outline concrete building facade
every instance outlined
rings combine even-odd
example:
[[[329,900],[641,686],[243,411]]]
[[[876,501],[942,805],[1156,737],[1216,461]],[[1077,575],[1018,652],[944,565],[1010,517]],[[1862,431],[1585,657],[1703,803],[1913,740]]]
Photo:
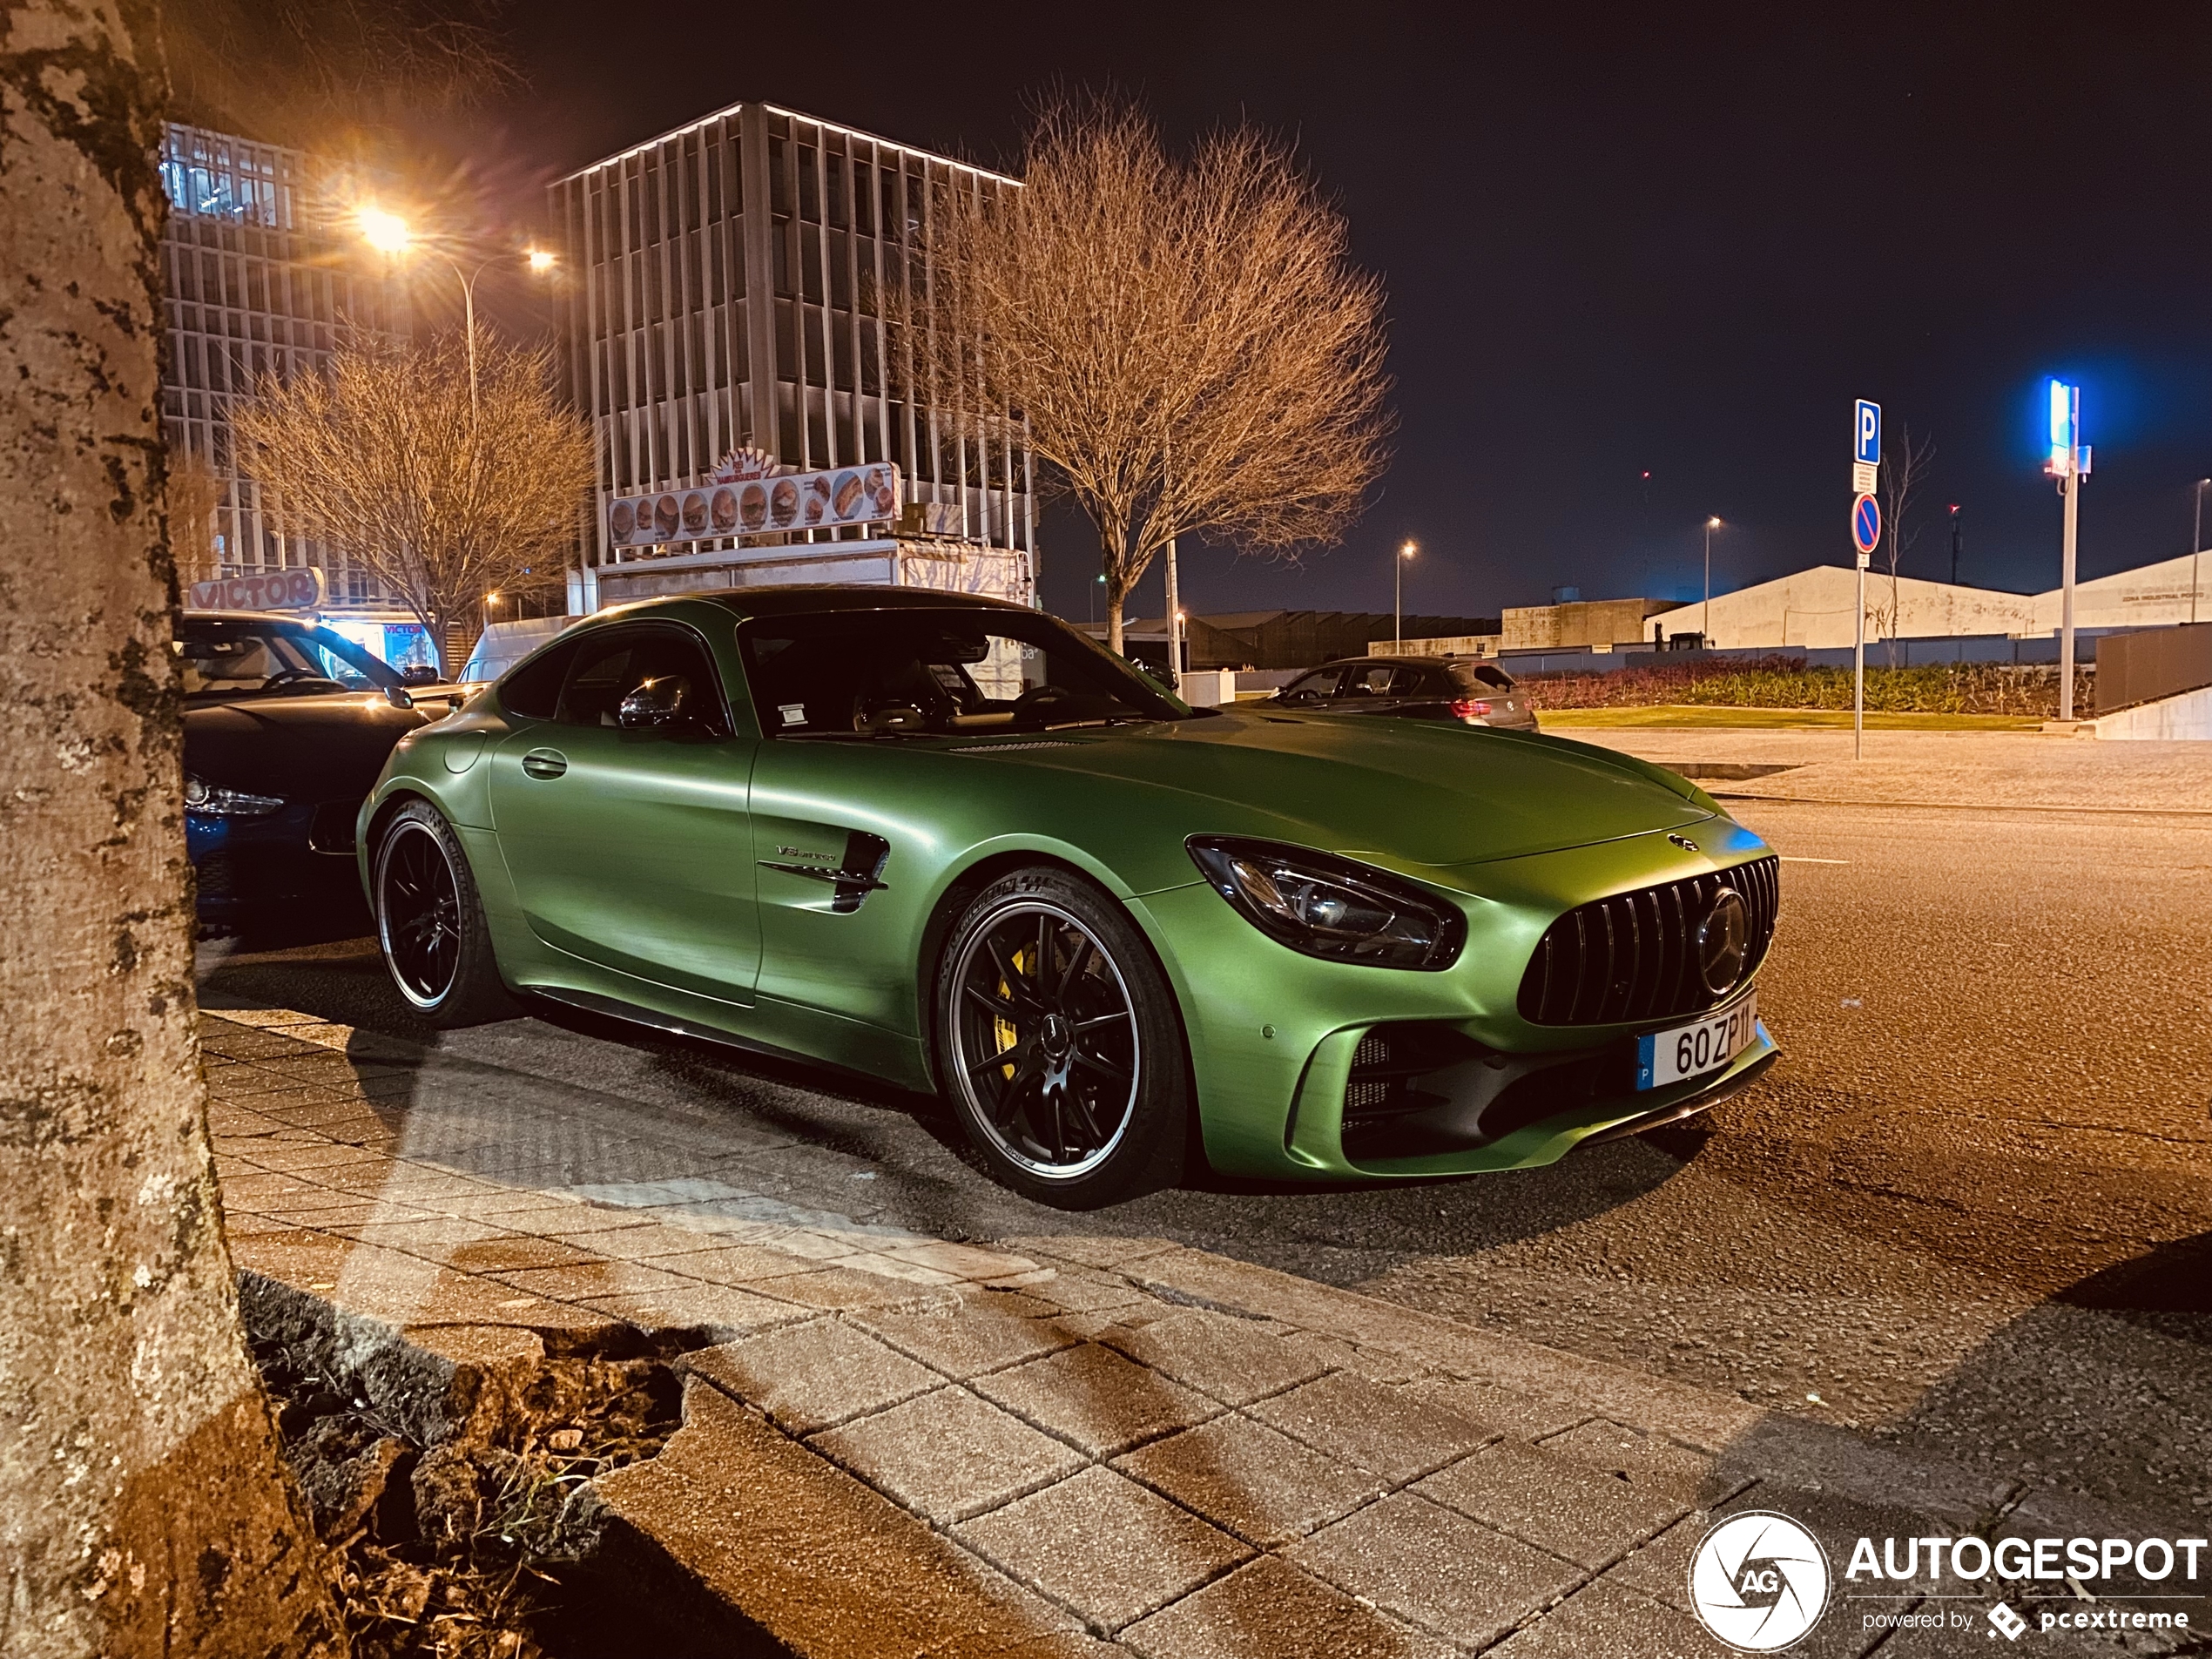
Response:
[[[597,509],[586,531],[573,609],[596,609],[602,593],[638,585],[627,564],[684,559],[697,574],[791,555],[789,546],[709,536],[661,550],[616,545],[607,526],[610,496],[704,482],[723,455],[749,448],[800,471],[889,462],[901,469],[914,526],[934,532],[936,558],[948,543],[973,548],[1012,576],[1008,597],[1034,597],[1033,462],[1025,446],[914,395],[914,365],[894,322],[898,297],[929,279],[926,238],[932,214],[950,192],[988,194],[1020,187],[1015,179],[765,103],[737,104],[589,166],[549,186],[550,220],[570,274],[558,333],[571,396],[591,421],[597,449]],[[867,540],[866,528],[794,529],[775,543]]]
[[[347,212],[351,187],[344,169],[304,152],[174,123],[165,128],[159,172],[170,206],[162,243],[171,363],[163,387],[163,421],[172,452],[196,456],[212,470],[219,487],[215,528],[217,570],[185,574],[251,578],[301,568],[322,572],[327,610],[372,627],[375,618],[404,618],[370,572],[310,540],[281,536],[266,512],[258,484],[238,467],[231,443],[229,414],[263,375],[286,376],[327,368],[342,332],[391,340],[406,335],[411,322],[405,290],[354,233]]]

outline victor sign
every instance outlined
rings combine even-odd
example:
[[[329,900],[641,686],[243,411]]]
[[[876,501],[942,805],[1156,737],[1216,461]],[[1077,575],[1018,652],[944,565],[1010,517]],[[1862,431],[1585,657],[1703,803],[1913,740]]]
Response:
[[[314,610],[324,603],[323,573],[320,570],[307,568],[193,583],[187,592],[187,609],[260,611]]]

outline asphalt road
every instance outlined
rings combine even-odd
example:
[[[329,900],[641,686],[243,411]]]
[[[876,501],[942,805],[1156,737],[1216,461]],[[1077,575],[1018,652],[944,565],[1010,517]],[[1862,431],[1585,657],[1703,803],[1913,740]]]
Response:
[[[1760,1083],[1690,1124],[1579,1152],[1552,1169],[1413,1187],[1326,1191],[1184,1189],[1102,1214],[1068,1218],[1003,1192],[963,1162],[952,1123],[933,1103],[561,1015],[445,1035],[440,1050],[539,1078],[589,1142],[650,1145],[710,1161],[746,1145],[748,1180],[766,1167],[783,1200],[958,1238],[990,1238],[1069,1229],[1168,1237],[1936,1450],[2003,1476],[2057,1484],[2202,1527],[2212,1516],[2212,833],[2202,816],[1740,802],[1736,810],[1785,856],[1784,925],[1762,982],[1762,1010],[1785,1054]],[[270,955],[202,948],[206,989],[395,1034],[420,1035],[361,941]]]

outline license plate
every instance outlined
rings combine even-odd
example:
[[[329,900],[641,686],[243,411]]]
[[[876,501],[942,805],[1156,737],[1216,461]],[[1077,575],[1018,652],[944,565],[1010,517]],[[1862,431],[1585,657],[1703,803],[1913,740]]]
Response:
[[[1724,1068],[1755,1041],[1757,1028],[1755,993],[1698,1021],[1638,1038],[1637,1090],[1661,1088]]]

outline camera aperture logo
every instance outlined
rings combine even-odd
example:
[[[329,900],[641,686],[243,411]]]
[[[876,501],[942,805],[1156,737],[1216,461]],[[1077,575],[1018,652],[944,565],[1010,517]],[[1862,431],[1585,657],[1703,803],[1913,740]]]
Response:
[[[1829,1602],[1831,1580],[1827,1556],[1816,1537],[1791,1518],[1774,1512],[1751,1511],[1730,1516],[1709,1529],[1691,1560],[1688,1588],[1691,1605],[1708,1630],[1719,1640],[1741,1650],[1761,1653],[1778,1651],[1800,1641],[1819,1620]]]

